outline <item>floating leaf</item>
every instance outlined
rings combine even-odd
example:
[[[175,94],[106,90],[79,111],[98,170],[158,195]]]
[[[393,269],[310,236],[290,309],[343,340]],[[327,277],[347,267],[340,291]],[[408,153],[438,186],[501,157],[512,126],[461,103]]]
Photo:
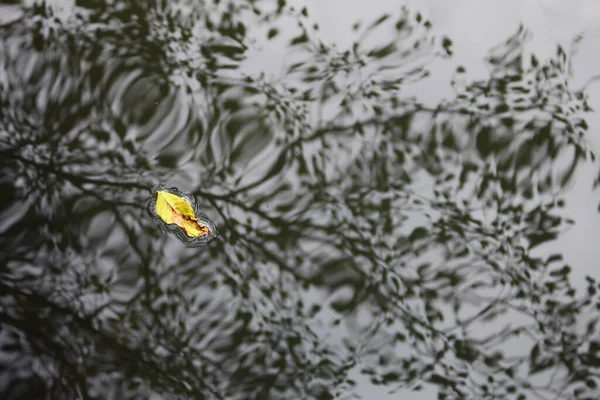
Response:
[[[169,188],[162,186],[157,186],[151,190],[151,198],[148,205],[148,212],[159,224],[163,232],[172,233],[176,235],[185,245],[191,247],[205,245],[217,235],[217,230],[215,224],[207,217],[197,211],[197,205],[195,199],[191,194],[175,188]]]
[[[168,192],[162,191],[157,191],[156,210],[161,219],[169,224],[175,224],[182,228],[189,237],[197,237],[206,235],[210,233],[209,227],[198,224],[194,211],[186,200]]]

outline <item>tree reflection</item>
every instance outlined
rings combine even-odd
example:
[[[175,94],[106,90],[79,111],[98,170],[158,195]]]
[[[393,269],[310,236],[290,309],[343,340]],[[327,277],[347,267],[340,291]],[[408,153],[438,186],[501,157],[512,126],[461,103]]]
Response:
[[[595,393],[598,361],[596,282],[590,278],[587,293],[577,293],[569,282],[570,268],[559,253],[541,257],[530,250],[557,237],[568,223],[560,196],[581,161],[594,157],[585,143],[587,103],[585,93],[569,89],[569,57],[561,48],[547,63],[528,56],[523,47],[528,32],[523,27],[489,54],[490,78],[473,82],[460,66],[453,80],[456,96],[432,108],[402,94],[403,88],[428,76],[427,66],[436,58],[452,56],[452,40],[433,36],[430,23],[406,8],[356,29],[358,40],[345,52],[320,42],[305,10],[294,10],[282,2],[220,2],[188,5],[118,2],[82,2],[71,20],[57,20],[41,5],[2,30],[0,139],[1,169],[0,302],[2,347],[0,391],[5,399],[30,398],[44,392],[48,398],[147,398],[154,393],[166,398],[301,399],[353,398],[356,371],[391,390],[418,389],[425,383],[437,385],[440,399],[527,398],[593,398]],[[190,191],[219,227],[220,236],[206,248],[186,248],[174,238],[163,234],[145,212],[150,189],[162,182]],[[244,74],[243,64],[252,45],[253,28],[268,26],[267,36],[276,38],[278,22],[300,20],[300,33],[288,41],[293,58],[282,81]],[[369,34],[378,29],[388,33],[390,42],[369,46]]]

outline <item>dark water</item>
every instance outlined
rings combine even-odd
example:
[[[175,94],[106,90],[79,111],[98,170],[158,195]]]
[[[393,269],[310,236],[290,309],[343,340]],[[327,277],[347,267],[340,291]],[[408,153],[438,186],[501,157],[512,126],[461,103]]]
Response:
[[[356,29],[358,38],[382,29],[390,40],[373,47],[360,41],[348,51],[323,45],[313,28],[281,28],[306,13],[280,2],[195,2],[177,7],[175,2],[99,1],[81,1],[71,19],[58,19],[40,5],[0,29],[0,399],[352,399],[367,382],[396,392],[395,398],[412,398],[423,387],[433,387],[440,399],[594,399],[600,370],[597,283],[589,277],[589,287],[575,290],[560,252],[535,257],[531,250],[560,236],[573,222],[564,217],[562,192],[577,177],[577,166],[593,158],[586,144],[588,106],[585,93],[568,87],[568,53],[559,47],[553,60],[540,60],[524,51],[525,26],[488,54],[489,77],[476,81],[457,65],[455,96],[432,108],[404,95],[403,86],[427,77],[428,66],[436,59],[452,57],[452,38],[433,36],[431,25],[415,11],[402,9]],[[160,184],[177,187],[194,195],[201,211],[218,224],[219,236],[204,247],[187,248],[177,236],[163,232],[145,210],[152,188]],[[251,36],[258,26],[272,39],[285,34],[292,60],[280,80],[245,72],[243,63],[255,44]]]

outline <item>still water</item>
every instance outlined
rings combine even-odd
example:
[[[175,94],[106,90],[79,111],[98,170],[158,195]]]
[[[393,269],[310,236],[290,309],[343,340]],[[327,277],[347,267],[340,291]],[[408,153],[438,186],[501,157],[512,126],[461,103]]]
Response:
[[[478,399],[597,399],[600,374],[599,298],[593,238],[572,235],[598,222],[593,123],[591,100],[595,71],[575,85],[573,71],[588,31],[575,30],[566,42],[552,41],[549,51],[539,55],[527,44],[537,39],[526,21],[490,33],[499,37],[482,55],[467,49],[477,40],[467,20],[462,31],[444,32],[444,23],[461,12],[437,2],[388,6],[343,19],[343,5],[304,6],[298,1],[187,1],[87,0],[57,6],[2,4],[14,14],[0,25],[0,399]],[[152,210],[157,186],[182,195],[215,235],[206,240],[190,239],[176,223],[165,227]],[[549,0],[543,10],[565,13]]]

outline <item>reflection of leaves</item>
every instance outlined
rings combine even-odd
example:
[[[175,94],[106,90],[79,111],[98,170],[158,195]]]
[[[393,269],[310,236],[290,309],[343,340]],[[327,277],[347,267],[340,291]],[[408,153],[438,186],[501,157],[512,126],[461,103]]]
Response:
[[[536,259],[529,249],[561,234],[564,222],[557,197],[582,157],[563,170],[553,163],[567,151],[585,152],[584,94],[571,92],[564,78],[564,51],[548,63],[523,64],[522,30],[492,52],[489,79],[469,81],[466,72],[454,81],[457,97],[431,108],[404,96],[405,86],[426,76],[428,60],[451,53],[451,40],[434,37],[428,21],[404,8],[397,16],[385,15],[366,27],[349,50],[327,47],[305,27],[297,38],[290,74],[275,83],[261,76],[247,76],[236,68],[247,52],[248,10],[262,23],[279,24],[278,15],[296,15],[282,0],[275,11],[259,10],[256,2],[200,2],[189,14],[161,2],[142,7],[136,0],[86,3],[87,11],[60,29],[44,29],[51,21],[38,16],[40,26],[23,21],[13,30],[3,31],[6,53],[1,72],[10,90],[0,90],[0,155],[2,187],[15,196],[0,201],[0,304],[8,322],[32,347],[30,358],[58,374],[41,380],[87,394],[109,389],[118,398],[226,398],[230,399],[327,398],[356,389],[348,374],[358,367],[378,385],[413,387],[424,381],[436,385],[442,398],[497,398],[522,392],[552,399],[559,390],[595,383],[580,366],[591,369],[598,358],[597,326],[589,322],[585,334],[572,327],[596,313],[597,283],[590,278],[588,291],[580,297],[569,284],[569,270],[558,256]],[[147,210],[163,228],[189,246],[207,243],[217,228],[197,210],[211,209],[226,228],[222,239],[201,251],[172,245],[143,214],[140,204],[156,181],[183,181],[194,195],[170,188],[155,187]],[[523,376],[527,364],[532,372],[565,369],[573,373],[544,387],[530,385]],[[504,345],[525,334],[535,338],[535,356],[504,357]],[[374,29],[389,29],[386,43],[369,44],[366,39]],[[53,322],[43,337],[21,321]],[[48,33],[37,51],[26,38]],[[489,323],[489,336],[482,336],[478,326]],[[190,85],[175,84],[184,74]]]
[[[555,365],[555,361],[550,357],[541,353],[541,347],[539,343],[532,348],[530,355],[530,374],[536,374],[546,370],[551,367]]]

